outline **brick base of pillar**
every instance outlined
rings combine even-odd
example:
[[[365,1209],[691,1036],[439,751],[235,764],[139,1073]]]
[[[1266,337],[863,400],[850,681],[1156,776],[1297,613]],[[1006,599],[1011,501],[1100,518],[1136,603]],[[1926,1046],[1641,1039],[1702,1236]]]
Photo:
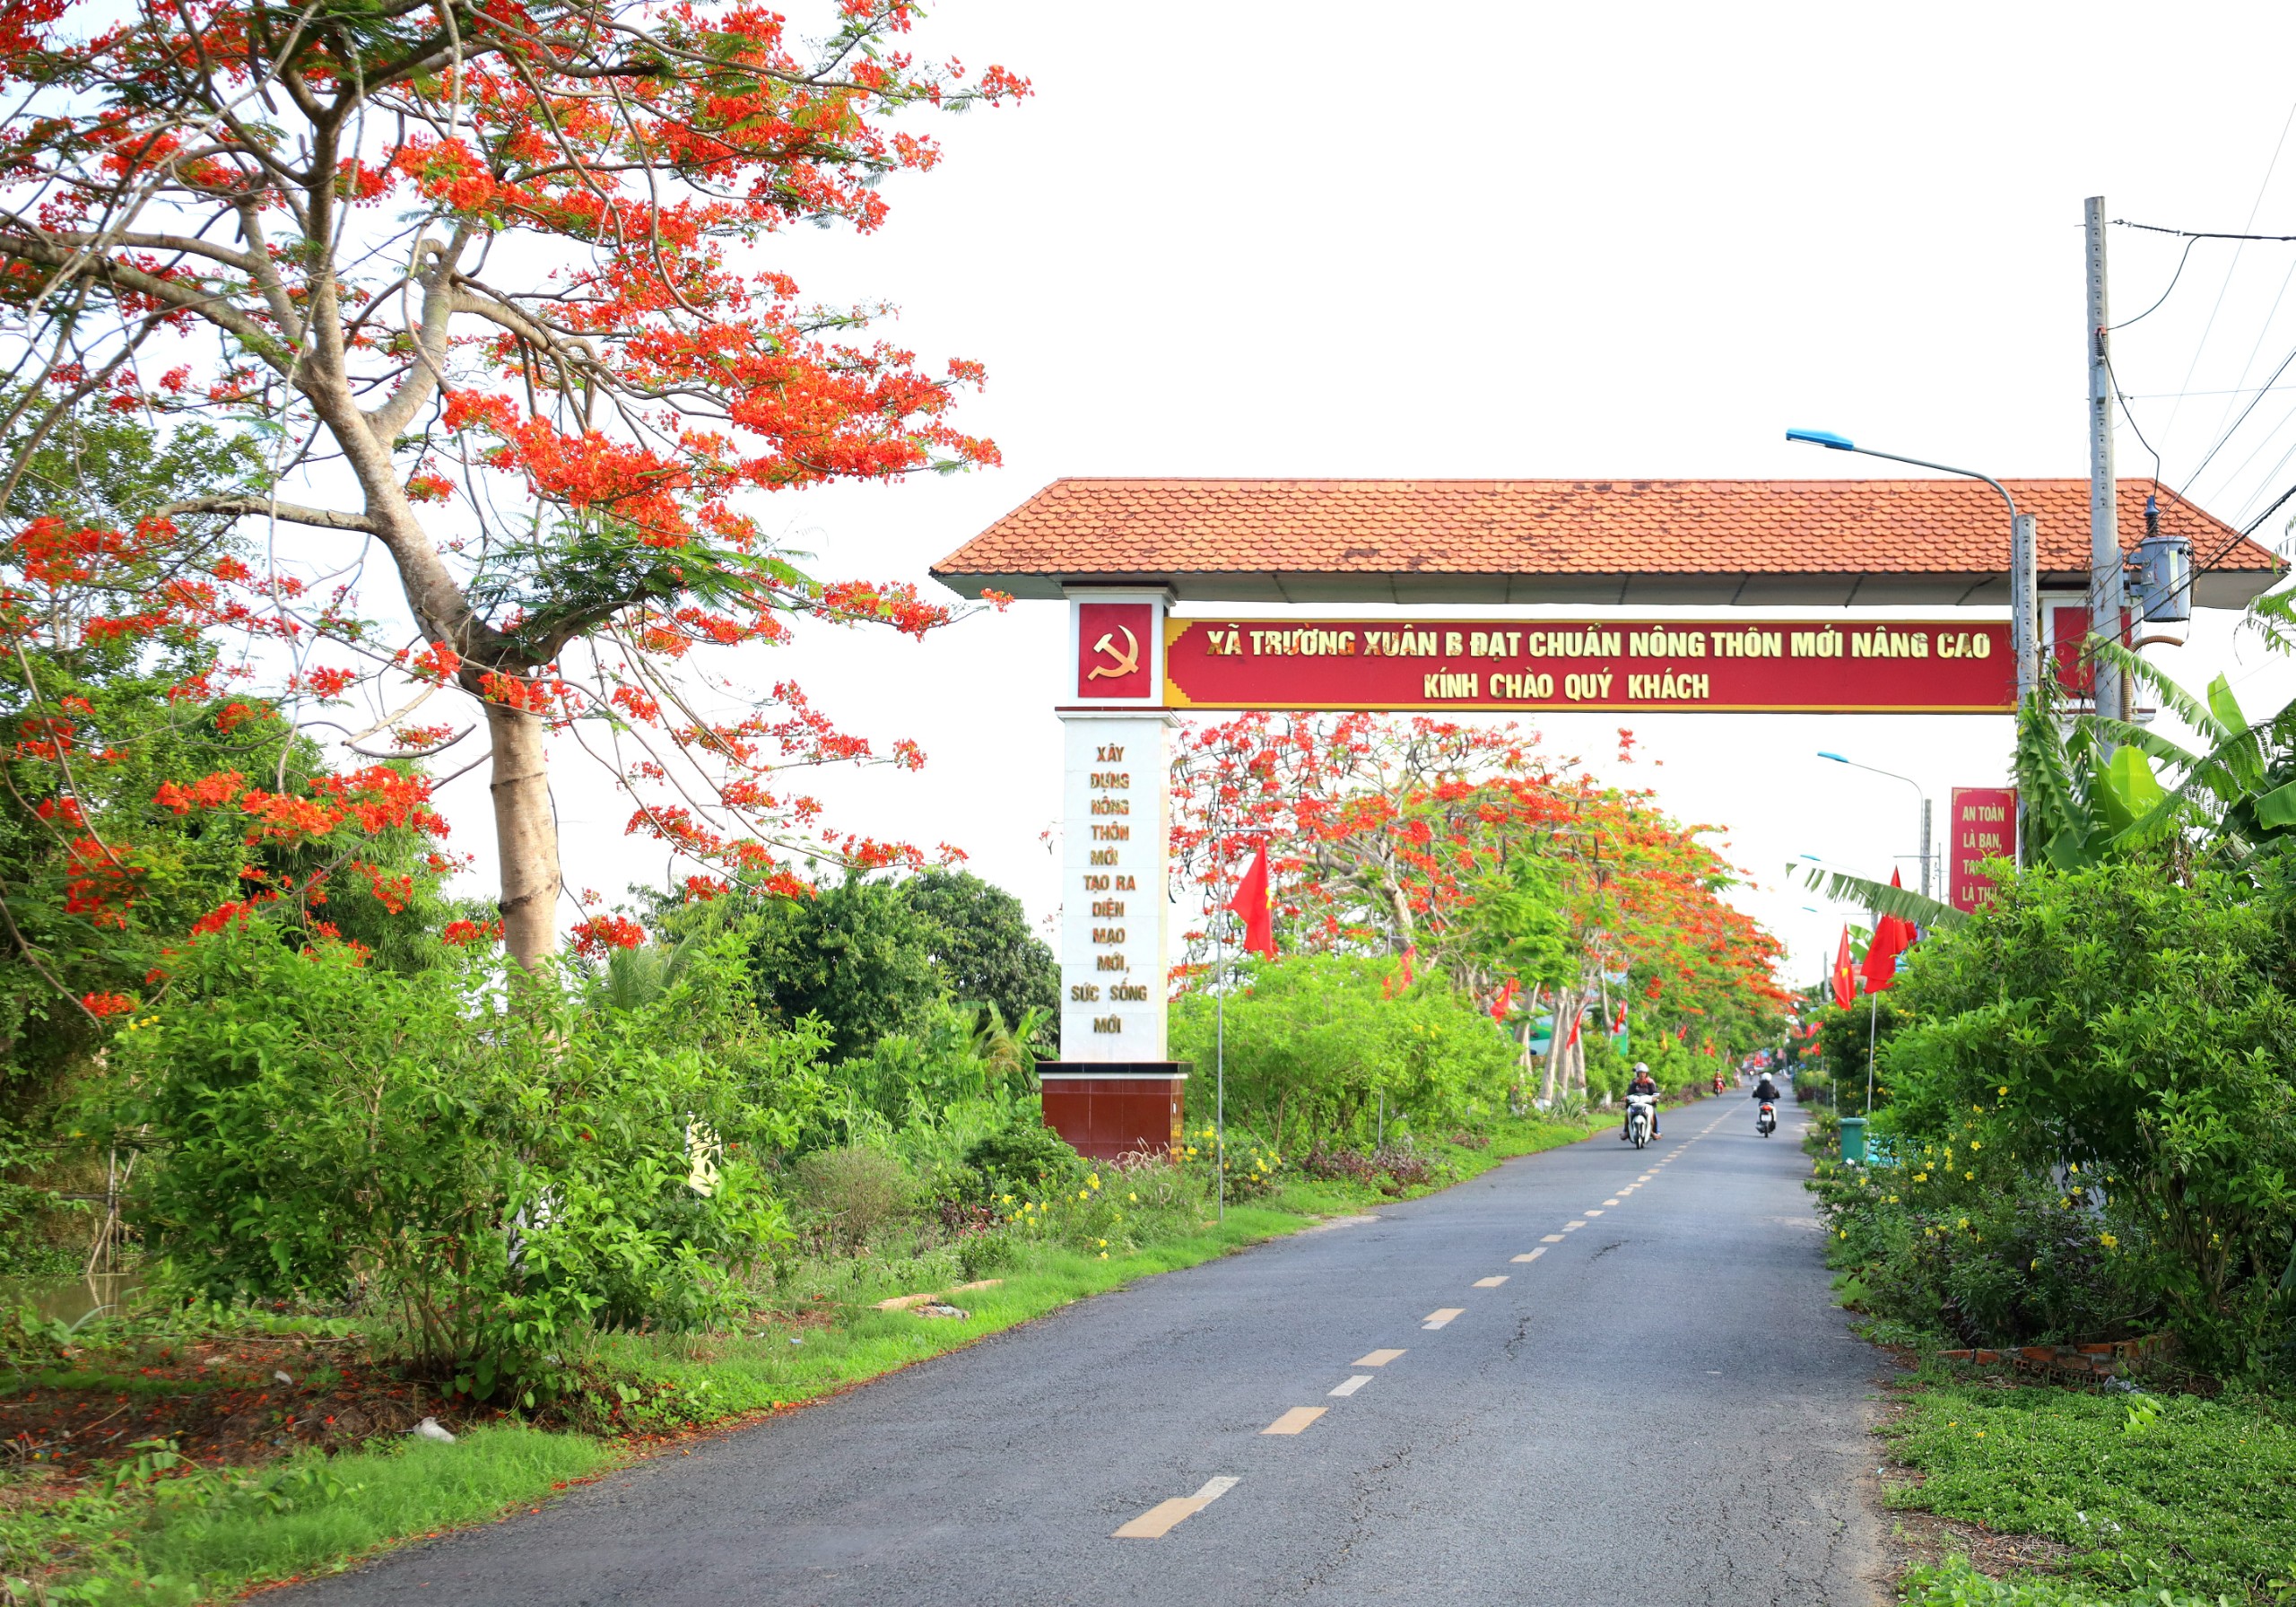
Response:
[[[1086,1063],[1039,1061],[1043,1122],[1086,1158],[1112,1160],[1135,1152],[1176,1152],[1183,1142],[1184,1099],[1189,1062]]]

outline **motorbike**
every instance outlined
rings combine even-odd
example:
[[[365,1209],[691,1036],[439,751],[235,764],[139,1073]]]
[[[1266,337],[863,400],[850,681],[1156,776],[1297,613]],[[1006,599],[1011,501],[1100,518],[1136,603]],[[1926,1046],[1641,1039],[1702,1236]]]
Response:
[[[1714,1074],[1713,1081],[1713,1090],[1718,1096],[1725,1091],[1725,1079],[1722,1073],[1718,1072]]]
[[[1654,1125],[1656,1095],[1631,1094],[1627,1098],[1627,1137],[1636,1149],[1642,1149],[1649,1142]]]
[[[1778,1125],[1774,1101],[1765,1099],[1761,1102],[1757,1120],[1757,1130],[1759,1134],[1766,1138],[1771,1135]]]

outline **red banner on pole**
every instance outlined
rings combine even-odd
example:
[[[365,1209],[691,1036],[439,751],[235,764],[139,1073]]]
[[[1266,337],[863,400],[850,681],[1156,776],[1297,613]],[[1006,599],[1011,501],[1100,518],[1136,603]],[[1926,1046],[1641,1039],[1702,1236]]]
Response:
[[[2014,859],[2018,793],[2012,787],[1956,787],[1952,790],[1949,815],[1949,902],[1953,908],[1969,913],[1992,901],[1996,884],[1978,869],[1987,859]]]
[[[1460,710],[1610,709],[1808,712],[2007,712],[2014,708],[2013,662],[2005,622],[1805,620],[1535,621],[1421,618],[1404,615],[1348,620],[1168,619],[1163,703],[1169,708]]]

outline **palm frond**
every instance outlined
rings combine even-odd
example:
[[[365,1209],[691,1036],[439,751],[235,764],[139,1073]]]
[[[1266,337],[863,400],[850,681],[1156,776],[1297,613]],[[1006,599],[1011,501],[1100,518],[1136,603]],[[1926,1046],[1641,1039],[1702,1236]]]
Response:
[[[1892,916],[1923,928],[1943,931],[1961,925],[1970,918],[1967,914],[1909,890],[1847,873],[1830,871],[1822,867],[1809,867],[1805,873],[1805,885],[1837,901],[1863,905],[1879,916]]]

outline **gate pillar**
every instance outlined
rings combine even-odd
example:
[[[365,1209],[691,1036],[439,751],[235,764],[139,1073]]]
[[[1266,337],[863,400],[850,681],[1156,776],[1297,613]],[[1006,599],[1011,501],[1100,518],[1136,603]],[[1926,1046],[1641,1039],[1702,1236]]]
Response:
[[[1169,732],[1178,720],[1163,708],[1163,593],[1079,590],[1070,593],[1070,650],[1065,681],[1063,818],[1061,856],[1060,1060],[1039,1062],[1044,1121],[1083,1153],[1100,1160],[1180,1143],[1187,1066],[1169,1059],[1166,1031],[1170,901],[1167,869],[1170,784]]]

